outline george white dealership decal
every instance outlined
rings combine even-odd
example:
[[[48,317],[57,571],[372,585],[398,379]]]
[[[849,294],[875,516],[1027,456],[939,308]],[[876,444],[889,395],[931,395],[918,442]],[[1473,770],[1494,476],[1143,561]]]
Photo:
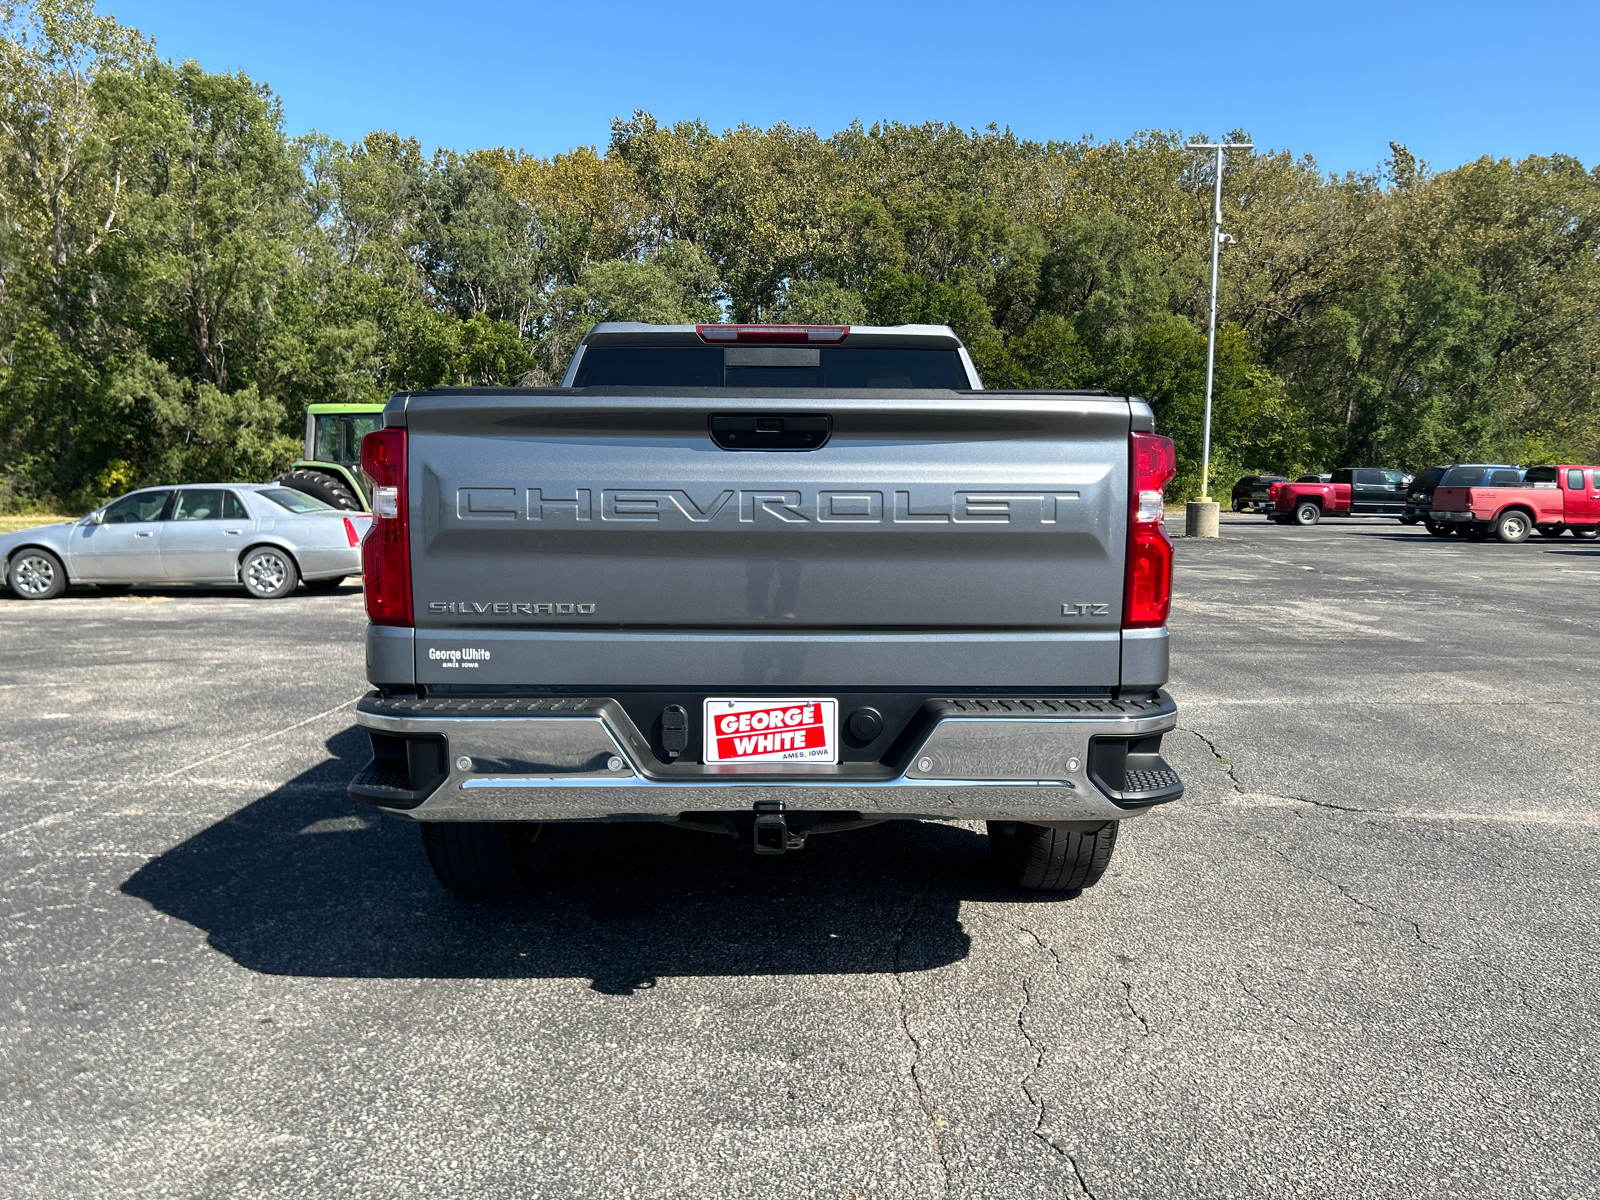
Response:
[[[430,647],[428,653],[430,661],[437,662],[442,668],[471,669],[477,668],[481,662],[490,660],[492,656],[489,650],[477,647],[465,647],[458,649],[442,649]]]

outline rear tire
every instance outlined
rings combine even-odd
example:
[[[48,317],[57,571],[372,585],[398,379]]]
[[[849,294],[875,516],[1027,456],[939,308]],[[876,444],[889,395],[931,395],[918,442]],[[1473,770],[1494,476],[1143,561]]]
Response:
[[[1427,519],[1425,526],[1429,534],[1436,537],[1450,537],[1455,531],[1454,525],[1446,522],[1435,522]]]
[[[343,511],[363,511],[363,506],[359,498],[337,477],[327,472],[303,468],[298,468],[287,472],[277,478],[276,483],[302,492]]]
[[[7,582],[14,595],[23,600],[47,600],[57,598],[66,591],[68,584],[67,575],[60,559],[48,550],[30,548],[15,553],[9,565]]]
[[[297,565],[287,551],[275,546],[261,546],[247,552],[240,564],[240,579],[251,596],[258,599],[273,600],[285,597],[293,592],[299,580]]]
[[[1293,512],[1293,519],[1296,524],[1302,526],[1313,526],[1319,522],[1321,515],[1320,506],[1312,502],[1304,502],[1296,506]]]
[[[1526,541],[1533,530],[1533,523],[1526,513],[1518,511],[1510,511],[1500,515],[1494,524],[1493,531],[1497,540],[1506,544],[1519,544]]]
[[[505,895],[525,891],[535,885],[548,860],[551,835],[547,826],[535,823],[497,822],[420,822],[419,828],[424,849],[436,878],[445,888],[466,895]]]
[[[1597,531],[1595,527],[1580,528],[1575,527],[1571,530],[1575,539],[1582,540],[1591,540],[1595,539],[1597,535]]]
[[[1116,841],[1119,822],[1111,820],[1094,833],[1080,833],[1021,822],[989,821],[987,825],[991,850],[997,870],[1006,886],[1035,891],[1072,891],[1092,886],[1100,880],[1109,865]]]

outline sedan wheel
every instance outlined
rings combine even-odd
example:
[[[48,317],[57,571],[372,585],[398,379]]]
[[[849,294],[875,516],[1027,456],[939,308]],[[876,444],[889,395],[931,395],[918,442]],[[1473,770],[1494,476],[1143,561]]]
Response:
[[[20,553],[12,560],[7,579],[12,592],[24,600],[43,600],[57,598],[66,591],[67,577],[61,561],[51,552],[31,548]]]
[[[298,571],[293,561],[287,553],[273,547],[262,547],[248,552],[241,565],[241,581],[252,596],[263,599],[279,599],[293,592],[298,582]]]

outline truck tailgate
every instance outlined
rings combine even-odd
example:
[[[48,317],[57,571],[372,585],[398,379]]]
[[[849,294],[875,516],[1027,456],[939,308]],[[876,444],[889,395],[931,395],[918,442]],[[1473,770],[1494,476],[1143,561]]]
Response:
[[[1149,409],[1122,399],[1006,393],[890,393],[878,399],[810,390],[769,395],[596,395],[553,389],[542,392],[441,392],[411,396],[389,421],[405,423],[418,683],[474,685],[981,686],[1115,686],[1119,683],[1131,424]],[[713,415],[783,419],[824,416],[831,431],[820,448],[791,452],[723,449],[709,435]]]

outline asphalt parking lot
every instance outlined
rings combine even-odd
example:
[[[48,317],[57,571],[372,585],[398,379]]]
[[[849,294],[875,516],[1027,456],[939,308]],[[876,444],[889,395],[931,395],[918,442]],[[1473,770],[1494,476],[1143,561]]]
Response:
[[[550,885],[516,904],[465,902],[435,886],[411,826],[357,811],[343,785],[366,758],[350,712],[364,688],[359,590],[262,604],[237,593],[170,591],[25,604],[0,593],[0,1066],[0,1191],[16,1196],[351,1197],[1576,1197],[1600,1192],[1600,950],[1599,545],[1577,541],[1470,544],[1371,519],[1289,529],[1225,515],[1221,541],[1179,544],[1172,690],[1183,712],[1165,753],[1191,787],[1185,800],[1127,825],[1106,881],[1073,899],[1030,900],[992,887],[981,826],[898,824],[813,840],[804,853],[760,861],[703,836],[646,826],[568,830]]]

